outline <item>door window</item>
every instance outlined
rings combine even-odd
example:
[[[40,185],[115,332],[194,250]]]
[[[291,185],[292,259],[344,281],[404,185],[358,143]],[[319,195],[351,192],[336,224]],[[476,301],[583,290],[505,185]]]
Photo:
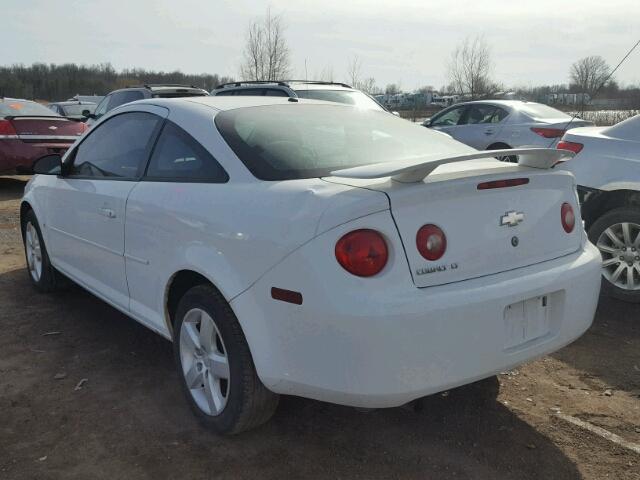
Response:
[[[100,117],[106,113],[107,111],[107,107],[111,99],[111,95],[107,95],[107,96],[103,98],[101,102],[99,103],[94,112],[95,117],[96,119]]]
[[[139,112],[122,113],[108,119],[89,133],[75,150],[69,174],[73,176],[87,178],[128,179],[136,179],[140,177],[144,167],[161,121],[160,117],[149,113]]]
[[[466,106],[459,106],[461,107],[456,107],[435,116],[430,125],[433,126],[452,126],[457,125],[461,118],[464,110]]]
[[[460,124],[493,124],[498,123],[504,119],[508,115],[507,111],[499,107],[492,105],[474,104],[476,105],[470,105],[465,114]]]
[[[207,150],[185,131],[171,122],[167,122],[163,128],[152,155],[146,175],[147,180],[156,180],[195,181],[218,183],[225,183],[228,179],[228,175],[220,165]]]

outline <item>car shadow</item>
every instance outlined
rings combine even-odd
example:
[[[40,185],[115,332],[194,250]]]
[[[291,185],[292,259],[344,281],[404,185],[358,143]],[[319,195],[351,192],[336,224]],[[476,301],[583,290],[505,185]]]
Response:
[[[4,333],[0,338],[0,369],[3,373],[0,401],[0,423],[4,429],[0,458],[7,458],[8,475],[19,472],[25,478],[98,478],[171,478],[285,478],[359,478],[572,479],[581,477],[574,463],[548,438],[495,398],[496,380],[423,399],[417,406],[365,411],[294,397],[283,397],[274,418],[262,427],[225,439],[203,428],[191,413],[180,391],[170,343],[76,286],[64,292],[44,295],[33,292],[24,269],[0,273],[0,320]]]
[[[551,356],[573,367],[581,372],[581,379],[587,384],[593,384],[598,381],[622,391],[635,392],[640,391],[640,357],[638,353],[640,349],[640,304],[627,303],[605,296],[601,296],[593,324],[589,330],[577,341]]]
[[[0,176],[0,201],[13,200],[21,198],[23,194],[25,186],[30,177],[26,176]]]

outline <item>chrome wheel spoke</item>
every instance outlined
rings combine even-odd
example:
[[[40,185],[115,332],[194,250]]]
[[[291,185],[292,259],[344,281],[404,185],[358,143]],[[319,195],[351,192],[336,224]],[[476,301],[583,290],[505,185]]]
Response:
[[[600,243],[599,243],[595,246],[602,252],[608,253],[611,254],[617,254],[617,252],[618,250],[610,246]]]
[[[26,257],[28,269],[32,278],[35,282],[39,281],[42,274],[42,251],[37,231],[31,222],[26,224],[25,235],[25,245]]]
[[[613,244],[621,248],[625,245],[622,242],[618,237],[611,227],[608,227],[603,233],[610,239]]]
[[[605,268],[610,266],[619,264],[621,262],[617,257],[613,257],[603,261],[601,266]]]
[[[626,246],[631,246],[632,243],[631,238],[630,227],[629,223],[624,223],[620,224],[622,225],[622,229],[623,241]]]
[[[224,399],[219,388],[219,384],[211,375],[205,376],[205,386],[204,388],[206,400],[210,410],[210,414],[216,414],[221,411],[224,405]]]
[[[181,340],[183,340],[185,344],[185,347],[189,348],[191,353],[193,353],[200,348],[199,332],[198,331],[195,324],[190,322],[183,322],[183,329],[181,335]]]
[[[623,271],[626,267],[626,265],[622,264],[620,264],[611,276],[611,280],[614,284],[618,280]]]
[[[206,313],[202,312],[200,324],[200,328],[199,341],[202,348],[206,352],[212,352],[215,342],[214,340],[215,328],[213,321]]]
[[[198,365],[194,362],[190,368],[185,375],[185,380],[189,388],[192,389],[202,388],[203,383],[204,379],[203,375],[202,370],[199,370]]]
[[[628,266],[626,267],[627,273],[627,288],[634,289],[635,289],[634,271],[634,267],[632,266]]]
[[[229,365],[228,364],[227,357],[223,354],[217,352],[211,353],[208,358],[208,366],[209,370],[215,378],[222,379],[228,379],[230,375]]]

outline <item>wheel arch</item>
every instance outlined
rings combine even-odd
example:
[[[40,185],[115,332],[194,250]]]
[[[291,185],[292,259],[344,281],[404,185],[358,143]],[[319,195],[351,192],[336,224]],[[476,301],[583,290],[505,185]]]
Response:
[[[487,147],[486,150],[509,149],[512,149],[513,147],[504,142],[494,142]]]
[[[24,234],[25,218],[28,212],[34,210],[32,206],[27,200],[21,202],[20,207],[20,213],[19,211],[20,219],[21,233]]]
[[[588,230],[599,217],[614,209],[626,206],[640,208],[640,192],[633,190],[615,190],[613,191],[600,191],[592,192],[585,200],[581,208],[582,217],[585,222],[585,228]]]
[[[184,268],[175,272],[169,279],[166,285],[164,295],[164,315],[165,323],[171,337],[173,337],[173,327],[175,320],[175,314],[180,300],[189,289],[199,285],[211,285],[229,305],[231,307],[229,300],[220,287],[213,280],[202,273],[190,268]]]

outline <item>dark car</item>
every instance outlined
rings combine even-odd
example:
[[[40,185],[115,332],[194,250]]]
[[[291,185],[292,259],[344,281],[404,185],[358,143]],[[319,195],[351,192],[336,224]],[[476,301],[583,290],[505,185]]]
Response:
[[[74,101],[70,101],[56,102],[48,104],[47,107],[59,115],[80,120],[84,120],[89,115],[84,115],[87,113],[92,114],[98,105],[92,102]]]
[[[153,98],[168,98],[198,96],[208,96],[209,94],[206,90],[193,86],[174,84],[148,84],[140,86],[129,87],[113,91],[104,97],[100,103],[96,107],[94,112],[83,112],[88,119],[87,124],[91,125],[106,113],[118,106],[138,100]]]
[[[0,172],[31,173],[33,164],[39,158],[49,154],[62,154],[86,131],[86,125],[82,122],[60,116],[44,106],[32,101],[0,97]]]
[[[293,98],[302,98],[326,101],[353,105],[368,109],[381,110],[387,110],[382,105],[369,95],[346,84],[333,82],[297,80],[288,80],[284,81],[251,81],[233,82],[220,85],[210,92],[212,96],[277,96]]]

